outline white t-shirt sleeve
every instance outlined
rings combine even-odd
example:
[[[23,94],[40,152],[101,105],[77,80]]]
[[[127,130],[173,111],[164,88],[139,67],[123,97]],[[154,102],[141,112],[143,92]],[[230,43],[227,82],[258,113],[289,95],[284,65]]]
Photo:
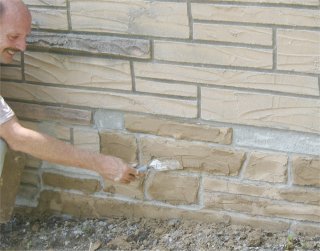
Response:
[[[12,110],[4,100],[2,96],[0,96],[0,125],[6,122],[11,119],[14,115],[14,112]]]

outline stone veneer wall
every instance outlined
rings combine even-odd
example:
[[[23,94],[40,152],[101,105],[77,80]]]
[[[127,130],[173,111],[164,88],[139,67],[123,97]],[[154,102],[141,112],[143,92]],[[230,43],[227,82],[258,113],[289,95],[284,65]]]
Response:
[[[143,181],[139,181],[127,186],[104,180],[94,173],[44,162],[28,157],[16,205],[84,217],[128,216],[169,218],[177,217],[200,220],[252,225],[281,230],[304,231],[319,231],[320,211],[319,205],[320,169],[319,155],[320,143],[320,110],[319,87],[320,59],[320,13],[319,0],[208,0],[204,1],[98,0],[25,0],[33,14],[33,31],[28,40],[28,51],[16,58],[14,64],[1,66],[2,93],[26,127],[42,131],[82,148],[118,156],[129,162],[145,163],[153,157],[177,158],[183,164],[184,170],[151,174]]]

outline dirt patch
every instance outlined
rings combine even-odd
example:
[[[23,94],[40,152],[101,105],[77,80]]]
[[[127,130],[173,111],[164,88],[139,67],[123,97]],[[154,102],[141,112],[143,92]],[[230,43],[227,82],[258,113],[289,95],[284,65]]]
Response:
[[[296,235],[290,235],[286,232],[277,233],[255,229],[245,226],[238,226],[222,224],[203,223],[192,221],[174,219],[170,220],[142,219],[114,218],[102,219],[79,219],[51,216],[38,218],[27,216],[16,216],[8,223],[0,225],[0,250],[88,250],[92,251],[97,250],[217,250],[221,251],[232,250],[306,250],[320,250],[320,236],[313,236],[300,234]]]

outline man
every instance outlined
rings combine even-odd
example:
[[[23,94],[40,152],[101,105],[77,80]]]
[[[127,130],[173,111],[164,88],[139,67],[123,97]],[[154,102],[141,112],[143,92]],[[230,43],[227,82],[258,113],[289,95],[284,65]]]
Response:
[[[115,157],[98,154],[82,150],[51,137],[20,126],[18,119],[14,115],[14,113],[0,95],[0,137],[8,144],[11,149],[29,154],[37,158],[51,162],[69,166],[74,166],[98,172],[104,178],[109,179],[123,183],[129,183],[139,176],[138,171],[130,166],[120,159]],[[26,38],[31,30],[31,15],[25,4],[20,0],[0,0],[0,62],[11,63],[16,52],[25,51],[26,47]]]

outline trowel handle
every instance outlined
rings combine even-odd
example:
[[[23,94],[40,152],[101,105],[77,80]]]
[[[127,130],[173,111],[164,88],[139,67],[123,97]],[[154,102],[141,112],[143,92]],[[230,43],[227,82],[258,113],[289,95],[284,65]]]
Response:
[[[7,151],[7,146],[6,142],[1,139],[0,140],[0,178],[1,176],[3,167],[6,153]]]

